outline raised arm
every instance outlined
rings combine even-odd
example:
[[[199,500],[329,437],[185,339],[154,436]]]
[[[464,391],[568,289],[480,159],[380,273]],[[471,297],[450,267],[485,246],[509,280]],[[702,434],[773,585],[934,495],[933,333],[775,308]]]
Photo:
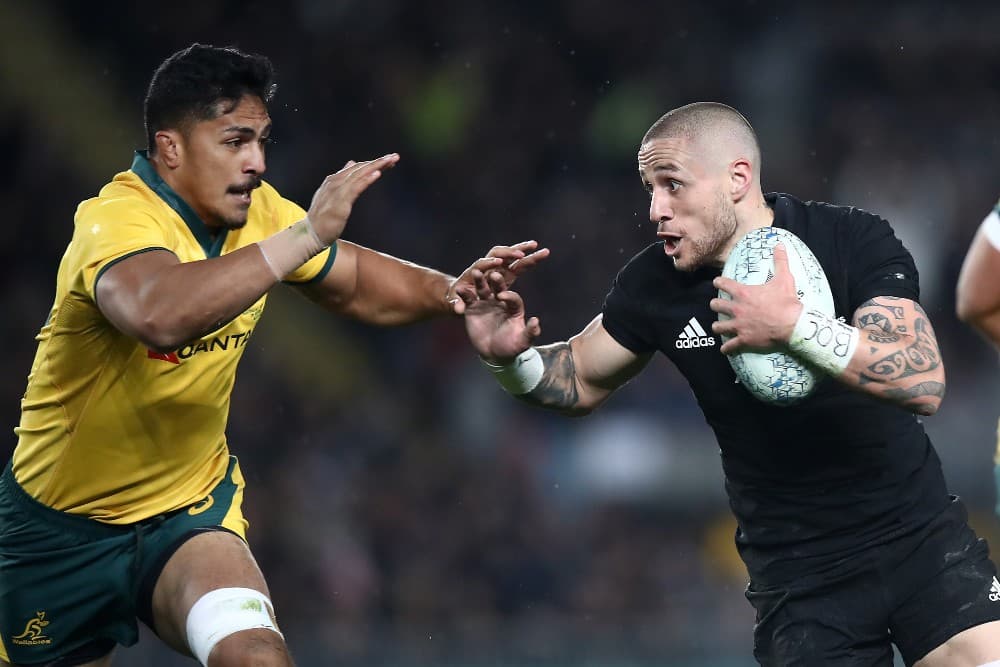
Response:
[[[601,405],[614,391],[640,372],[649,361],[650,355],[637,355],[621,345],[603,327],[602,318],[599,314],[579,333],[566,341],[535,348],[538,352],[543,365],[543,370],[539,383],[530,391],[517,397],[523,401],[571,415],[586,415]]]
[[[605,401],[612,392],[637,374],[648,362],[651,355],[637,355],[617,342],[603,327],[601,316],[595,317],[583,331],[566,341],[533,348],[530,343],[542,332],[537,316],[526,320],[521,295],[508,289],[503,279],[494,272],[488,282],[482,275],[476,275],[475,286],[463,286],[458,293],[466,305],[465,320],[467,332],[474,348],[505,389],[525,402],[571,415],[587,415]]]
[[[385,326],[405,324],[440,315],[464,313],[464,303],[456,297],[456,291],[461,285],[471,283],[473,272],[499,271],[509,283],[549,255],[547,249],[537,250],[537,241],[528,241],[509,246],[496,246],[484,257],[477,259],[458,278],[342,240],[338,244],[337,257],[328,274],[318,284],[302,288],[309,298],[328,309],[367,323]]]
[[[391,154],[373,161],[358,163],[350,162],[340,171],[327,177],[315,194],[306,219],[262,241],[217,258],[182,263],[168,250],[156,249],[132,255],[110,266],[97,280],[95,299],[104,316],[120,330],[156,350],[169,351],[218,328],[249,307],[283,277],[336,241],[343,230],[355,200],[385,169],[395,164],[400,156]]]
[[[1000,216],[995,208],[983,222],[977,232],[966,255],[959,275],[956,292],[956,309],[958,317],[984,335],[996,346],[1000,346],[1000,286]]]
[[[713,332],[732,337],[719,349],[729,355],[745,350],[757,351],[785,350],[805,362],[831,375],[856,390],[896,404],[918,414],[931,415],[937,411],[945,391],[945,373],[934,331],[924,310],[913,300],[887,296],[872,298],[858,307],[850,324],[813,310],[805,310],[795,295],[795,287],[784,248],[780,244],[775,248],[775,276],[764,285],[750,287],[722,277],[715,279],[715,286],[733,296],[731,300],[716,298],[710,304],[714,311],[729,314],[732,319],[713,323]]]

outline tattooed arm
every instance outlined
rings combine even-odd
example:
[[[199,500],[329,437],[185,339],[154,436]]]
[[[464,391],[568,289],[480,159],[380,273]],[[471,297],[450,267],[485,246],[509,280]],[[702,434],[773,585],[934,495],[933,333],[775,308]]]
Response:
[[[945,372],[938,345],[932,326],[925,312],[919,304],[909,299],[882,296],[874,298],[864,303],[855,311],[853,325],[860,330],[860,337],[854,354],[840,379],[844,382],[874,396],[890,401],[920,415],[932,415],[937,411],[945,391]]]
[[[488,277],[475,268],[471,273],[473,284],[458,287],[456,294],[465,302],[464,320],[470,343],[505,388],[522,401],[571,415],[584,415],[595,409],[617,388],[641,371],[652,355],[638,355],[618,343],[603,327],[601,314],[594,318],[583,331],[566,341],[538,347],[531,346],[542,330],[537,317],[526,318],[523,301],[518,293],[509,290],[507,282],[495,271]]]
[[[537,347],[545,366],[541,380],[533,390],[517,397],[526,402],[572,415],[587,415],[605,401],[612,392],[640,372],[648,362],[652,355],[637,355],[621,345],[603,328],[601,315],[597,315],[586,328],[568,341]]]

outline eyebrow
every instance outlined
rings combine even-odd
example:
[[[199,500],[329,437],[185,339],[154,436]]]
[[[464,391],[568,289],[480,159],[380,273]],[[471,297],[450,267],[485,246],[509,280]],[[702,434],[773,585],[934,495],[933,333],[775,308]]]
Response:
[[[253,128],[248,126],[231,126],[222,130],[222,134],[233,133],[244,135],[254,135],[258,132]],[[264,127],[260,134],[263,136],[268,135],[272,127],[270,123]]]

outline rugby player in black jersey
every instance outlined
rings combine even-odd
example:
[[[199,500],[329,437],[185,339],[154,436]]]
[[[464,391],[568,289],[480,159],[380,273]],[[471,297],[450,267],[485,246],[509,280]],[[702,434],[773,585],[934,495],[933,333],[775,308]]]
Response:
[[[745,594],[755,608],[754,655],[763,665],[892,665],[894,643],[907,664],[924,667],[1000,665],[1000,586],[985,543],[969,528],[963,502],[947,493],[939,459],[916,415],[934,415],[945,391],[945,374],[933,328],[919,301],[918,275],[912,259],[884,219],[856,208],[801,201],[787,194],[763,194],[760,184],[760,148],[751,126],[738,111],[718,103],[694,103],[666,113],[646,133],[639,150],[639,174],[650,195],[650,217],[659,239],[630,260],[614,281],[601,313],[570,340],[533,348],[540,329],[538,318],[526,318],[523,302],[498,273],[488,272],[460,294],[467,305],[466,326],[473,345],[507,391],[527,402],[571,414],[588,414],[643,368],[657,350],[668,356],[685,376],[719,442],[729,501],[738,521],[736,544],[752,579]],[[745,286],[721,277],[721,267],[737,240],[750,230],[771,225],[792,231],[813,251],[826,272],[835,302],[835,318],[804,308],[797,299],[783,248],[775,250],[775,277],[763,286]],[[775,407],[755,399],[736,379],[725,355],[748,350],[784,350],[826,374],[812,396],[791,407]],[[829,337],[809,336],[815,329],[828,329]],[[716,322],[719,312],[732,316],[727,322]],[[718,299],[720,288],[733,300]]]

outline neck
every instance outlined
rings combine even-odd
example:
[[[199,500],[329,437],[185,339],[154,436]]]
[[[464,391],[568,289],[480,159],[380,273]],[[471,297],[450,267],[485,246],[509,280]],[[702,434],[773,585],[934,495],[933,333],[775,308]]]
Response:
[[[737,204],[735,208],[737,223],[735,231],[728,241],[720,257],[721,261],[720,266],[725,262],[736,243],[752,230],[773,225],[774,212],[764,199],[762,193],[758,193],[751,201],[744,201]]]

